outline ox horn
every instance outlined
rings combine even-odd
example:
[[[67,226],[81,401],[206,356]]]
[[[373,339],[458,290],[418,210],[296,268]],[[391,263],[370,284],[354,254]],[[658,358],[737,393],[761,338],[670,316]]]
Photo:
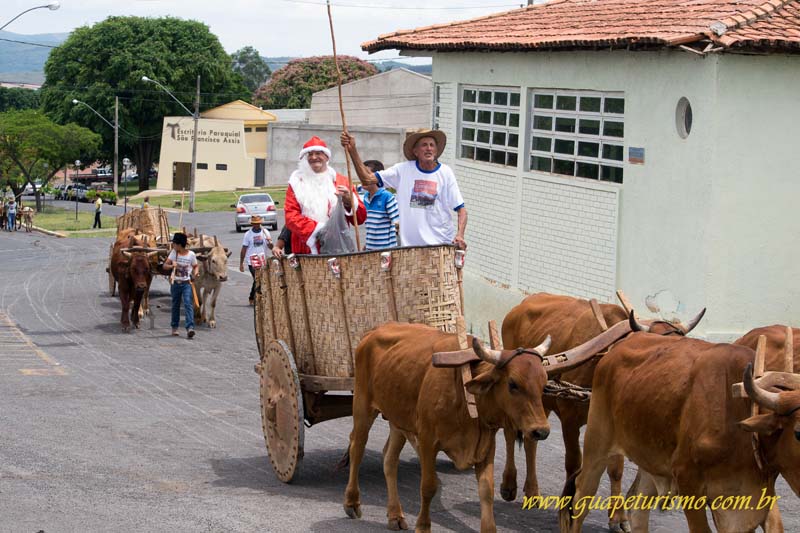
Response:
[[[631,308],[629,315],[629,323],[631,331],[636,332],[640,331],[645,332],[650,332],[650,326],[645,325],[638,322],[635,317],[635,311]]]
[[[204,235],[202,234],[200,234],[199,239],[200,246],[203,247],[205,246],[204,241]]]
[[[123,256],[127,258],[131,258],[132,255],[130,251],[124,250],[120,251],[122,252]]]
[[[215,234],[214,236],[214,243],[215,247],[218,246],[219,246],[219,241],[217,236]]]
[[[496,366],[500,362],[501,358],[501,351],[492,349],[486,350],[481,343],[477,338],[473,337],[473,350],[478,357],[482,360],[486,362]]]
[[[147,252],[147,257],[152,257],[159,254],[159,250],[154,250],[156,251],[151,251]]]
[[[687,334],[693,330],[697,326],[704,316],[707,309],[703,308],[695,317],[690,320],[686,327],[685,333]]]
[[[548,334],[545,340],[539,345],[533,349],[536,353],[543,357],[547,354],[552,344],[552,337]]]
[[[748,363],[744,373],[743,384],[748,396],[760,406],[773,411],[778,411],[778,406],[779,394],[774,392],[768,391],[761,388],[753,379],[753,363]]]

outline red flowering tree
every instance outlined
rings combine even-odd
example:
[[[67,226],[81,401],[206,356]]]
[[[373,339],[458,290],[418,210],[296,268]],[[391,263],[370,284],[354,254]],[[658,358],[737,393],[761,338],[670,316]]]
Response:
[[[269,81],[257,89],[253,97],[253,103],[268,109],[290,108],[295,109],[310,107],[312,94],[336,85],[337,77],[333,56],[319,56],[293,60],[283,67],[273,72]],[[353,56],[338,56],[339,67],[342,73],[343,83],[375,75],[379,72],[375,66]]]

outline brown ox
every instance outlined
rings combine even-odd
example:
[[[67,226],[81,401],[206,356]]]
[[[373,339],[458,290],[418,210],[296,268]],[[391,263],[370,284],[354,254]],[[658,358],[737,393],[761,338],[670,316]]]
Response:
[[[217,299],[223,282],[227,281],[227,260],[231,253],[228,249],[223,247],[216,236],[212,238],[202,235],[197,238],[189,238],[189,244],[193,246],[199,245],[202,249],[207,245],[213,245],[207,252],[198,254],[199,272],[195,285],[201,307],[195,309],[195,319],[198,324],[206,322],[211,329],[216,327],[215,311]]]
[[[782,474],[796,494],[800,486],[800,390],[778,393],[765,391],[754,385],[750,370],[754,357],[753,349],[740,345],[711,343],[695,339],[657,336],[643,332],[634,334],[615,345],[597,365],[592,387],[593,392],[585,438],[585,455],[581,472],[566,483],[563,496],[571,496],[572,505],[560,512],[561,531],[578,532],[586,515],[588,496],[594,496],[608,456],[623,453],[653,480],[641,494],[639,505],[683,509],[691,532],[710,532],[706,517],[706,506],[729,497],[751,498],[747,509],[711,509],[718,531],[751,531],[759,525],[768,529],[769,505],[758,508],[762,496],[773,497],[775,477]],[[750,401],[732,396],[732,385],[742,380],[743,374],[748,394],[762,406],[775,412],[750,417]],[[754,453],[749,432],[759,432],[764,469],[759,466]],[[796,389],[800,389],[800,375],[786,381]],[[658,501],[656,487],[669,494]]]
[[[440,353],[458,349],[458,337],[427,326],[415,324],[388,323],[373,330],[364,336],[356,351],[353,408],[354,427],[350,439],[350,473],[344,504],[346,514],[352,518],[361,516],[358,472],[371,425],[379,412],[390,422],[390,435],[384,450],[384,470],[388,491],[387,515],[389,527],[395,529],[407,527],[397,492],[397,470],[400,453],[406,441],[410,441],[419,454],[421,470],[421,504],[416,526],[417,531],[430,531],[430,502],[437,489],[435,458],[439,451],[444,451],[459,469],[474,467],[479,487],[482,531],[494,531],[493,500],[494,485],[493,468],[496,430],[507,426],[533,440],[545,439],[550,431],[542,403],[542,392],[549,374],[565,370],[586,360],[583,351],[544,357],[549,339],[533,350],[500,351],[483,349],[478,341],[472,341],[474,351]],[[465,386],[476,398],[478,418],[470,418],[458,368],[439,368],[430,366],[434,353],[437,366],[457,367],[469,362],[473,377]],[[597,353],[594,345],[584,352]],[[618,328],[608,334],[618,335]]]
[[[122,310],[121,323],[124,331],[129,332],[131,321],[138,330],[140,317],[140,308],[143,299],[149,291],[149,287],[152,279],[150,258],[156,255],[159,251],[143,248],[143,242],[135,236],[133,230],[122,230],[119,235],[113,249],[110,269],[117,284]],[[132,307],[129,314],[131,303]]]
[[[527,297],[507,314],[502,325],[503,345],[508,348],[537,345],[550,333],[552,337],[551,351],[558,352],[568,350],[584,343],[602,333],[603,329],[593,311],[589,301],[567,296],[539,293]],[[567,479],[581,467],[582,455],[579,439],[581,427],[586,424],[589,407],[586,403],[546,396],[543,403],[547,415],[554,411],[561,422],[565,453],[565,467]],[[507,458],[501,486],[501,496],[508,501],[515,500],[517,489],[517,472],[514,460],[515,433],[511,429],[505,428]],[[529,439],[524,439],[527,467],[524,495],[530,497],[539,494],[535,463],[537,443]],[[593,377],[599,358],[594,359],[560,376],[562,380],[583,387],[591,387]],[[684,335],[693,329],[702,317],[702,312],[687,325],[656,321],[651,322],[654,333]],[[609,458],[608,469],[612,495],[620,495],[624,464],[623,456]],[[610,304],[598,304],[605,323],[610,326],[628,320],[628,314],[621,306]],[[609,511],[609,531],[630,530],[623,514]]]

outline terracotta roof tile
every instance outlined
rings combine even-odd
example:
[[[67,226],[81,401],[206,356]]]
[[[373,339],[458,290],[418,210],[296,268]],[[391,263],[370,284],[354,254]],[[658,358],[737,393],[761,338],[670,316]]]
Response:
[[[389,48],[435,50],[524,50],[611,47],[671,46],[711,38],[724,47],[800,48],[800,0],[552,0],[550,2],[469,20],[400,31],[380,36],[375,40],[361,44],[364,50],[373,52]]]

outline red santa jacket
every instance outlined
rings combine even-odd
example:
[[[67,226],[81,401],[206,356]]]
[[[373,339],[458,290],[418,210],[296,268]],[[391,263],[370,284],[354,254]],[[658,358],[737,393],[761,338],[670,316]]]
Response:
[[[287,189],[285,204],[285,224],[291,232],[291,249],[293,253],[300,254],[310,254],[312,252],[307,242],[316,228],[317,228],[318,222],[302,214],[302,208],[297,200],[291,185]],[[360,197],[356,194],[355,187],[351,188],[358,201],[358,205],[356,215],[359,225],[363,225],[367,217],[366,209]],[[342,186],[347,187],[348,181],[347,177],[337,173],[335,181],[335,187]],[[352,216],[347,216],[348,223],[352,225]]]

